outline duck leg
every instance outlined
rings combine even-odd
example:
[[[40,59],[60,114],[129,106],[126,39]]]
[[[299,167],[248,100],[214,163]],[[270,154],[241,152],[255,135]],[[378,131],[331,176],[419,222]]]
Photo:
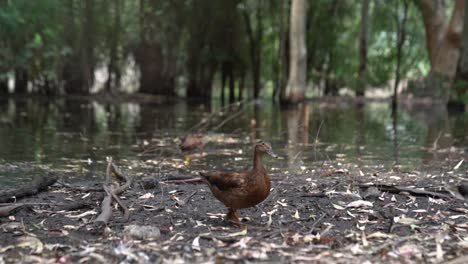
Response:
[[[228,208],[228,213],[226,215],[226,220],[236,223],[240,223],[240,221],[237,213],[235,209],[231,208]]]
[[[243,226],[240,221],[239,217],[235,209],[231,208],[228,208],[228,213],[226,215],[226,220],[236,225],[237,226],[242,228]]]

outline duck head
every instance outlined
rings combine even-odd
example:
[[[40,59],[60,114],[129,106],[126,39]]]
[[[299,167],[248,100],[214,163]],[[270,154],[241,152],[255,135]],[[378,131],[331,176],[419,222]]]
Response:
[[[273,158],[277,158],[278,157],[273,151],[270,143],[261,141],[257,145],[256,143],[255,150],[256,153],[265,154],[265,153],[273,157]]]

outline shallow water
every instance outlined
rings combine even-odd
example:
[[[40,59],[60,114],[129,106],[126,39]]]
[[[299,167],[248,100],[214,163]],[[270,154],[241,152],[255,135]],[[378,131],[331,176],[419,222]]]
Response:
[[[0,186],[11,186],[27,181],[36,175],[52,172],[70,181],[76,181],[102,178],[105,170],[105,156],[111,156],[127,169],[139,171],[139,167],[155,166],[151,173],[166,173],[183,172],[195,174],[199,170],[214,168],[238,169],[249,166],[251,161],[252,142],[259,139],[268,140],[281,158],[277,160],[265,159],[267,165],[277,174],[291,173],[298,174],[308,174],[316,172],[318,168],[343,168],[347,170],[357,169],[369,173],[392,169],[396,164],[400,170],[413,171],[429,167],[435,173],[441,173],[449,169],[430,165],[449,160],[444,166],[454,166],[462,159],[466,159],[468,146],[468,114],[448,113],[444,108],[432,106],[402,107],[394,118],[388,103],[366,103],[363,107],[350,102],[329,103],[313,102],[297,109],[281,111],[279,107],[267,101],[222,109],[217,101],[210,106],[180,102],[172,104],[127,103],[113,104],[76,100],[57,99],[52,101],[38,99],[10,100],[2,99],[0,103]],[[197,129],[204,134],[206,156],[188,163],[176,148],[179,137]],[[458,170],[466,172],[468,168],[465,162]],[[165,164],[159,164],[157,160],[165,160]],[[201,120],[209,121],[200,125]],[[216,114],[221,109],[222,114]]]

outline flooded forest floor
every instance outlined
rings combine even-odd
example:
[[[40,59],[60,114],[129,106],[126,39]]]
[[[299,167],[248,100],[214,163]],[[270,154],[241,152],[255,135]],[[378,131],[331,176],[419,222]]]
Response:
[[[7,110],[0,113],[0,173],[0,263],[268,263],[468,263],[468,154],[466,130],[467,116],[459,115],[448,119],[446,114],[429,107],[414,113],[403,111],[392,120],[386,105],[370,104],[358,109],[353,104],[312,104],[298,110],[281,111],[274,105],[247,104],[236,111],[208,109],[181,104],[156,105],[134,104],[109,105],[79,101],[37,102],[9,101],[0,106]],[[240,170],[251,166],[253,145],[259,138],[268,140],[280,158],[276,160],[265,157],[264,162],[272,183],[271,193],[266,200],[254,208],[242,209],[238,212],[246,229],[241,229],[224,220],[226,209],[199,179],[198,172],[216,170]],[[195,125],[204,132],[205,149],[183,154],[179,149],[180,137]],[[114,157],[112,162],[105,161],[108,156]]]

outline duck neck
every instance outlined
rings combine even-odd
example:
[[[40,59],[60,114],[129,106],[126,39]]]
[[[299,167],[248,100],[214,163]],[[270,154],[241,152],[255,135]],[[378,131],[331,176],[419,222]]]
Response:
[[[255,151],[254,155],[253,166],[253,170],[260,170],[264,169],[262,162],[262,154],[260,152],[256,151]]]

